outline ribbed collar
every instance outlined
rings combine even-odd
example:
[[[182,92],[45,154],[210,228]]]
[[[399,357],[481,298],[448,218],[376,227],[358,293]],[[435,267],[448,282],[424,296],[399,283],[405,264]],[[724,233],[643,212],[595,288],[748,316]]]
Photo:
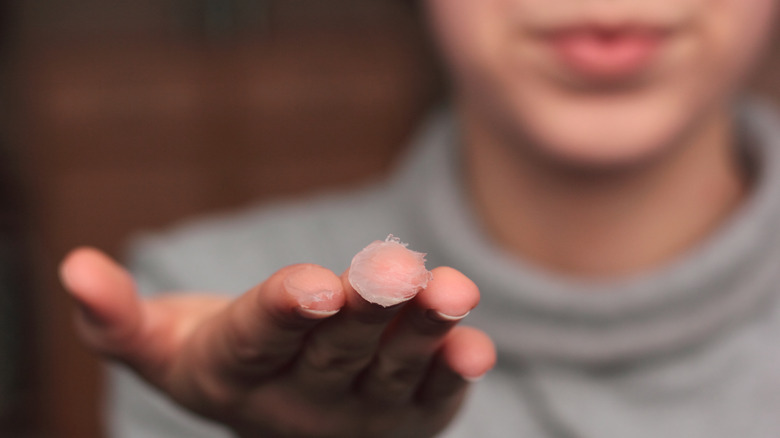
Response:
[[[544,359],[600,365],[612,364],[675,352],[702,342],[742,321],[780,290],[780,121],[770,108],[758,102],[751,102],[739,106],[738,116],[742,147],[756,168],[753,190],[737,211],[709,238],[667,265],[640,275],[611,282],[591,282],[559,276],[505,253],[491,241],[472,212],[464,189],[459,160],[459,138],[453,117],[445,113],[435,117],[416,142],[395,182],[412,193],[417,213],[417,231],[428,244],[429,260],[435,265],[450,265],[464,272],[480,286],[483,301],[468,322],[489,331],[503,355],[524,359]]]

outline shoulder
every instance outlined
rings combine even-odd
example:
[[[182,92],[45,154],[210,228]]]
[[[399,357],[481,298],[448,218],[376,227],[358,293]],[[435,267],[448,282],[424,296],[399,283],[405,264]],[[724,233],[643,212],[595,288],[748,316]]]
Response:
[[[400,233],[406,220],[403,195],[386,184],[377,184],[354,190],[324,193],[293,201],[276,201],[241,211],[195,219],[166,231],[141,235],[131,243],[128,259],[131,271],[137,276],[142,293],[155,293],[162,290],[197,290],[213,292],[240,293],[286,265],[303,262],[320,264],[339,273],[347,267],[353,255],[370,241],[383,238],[389,233]]]

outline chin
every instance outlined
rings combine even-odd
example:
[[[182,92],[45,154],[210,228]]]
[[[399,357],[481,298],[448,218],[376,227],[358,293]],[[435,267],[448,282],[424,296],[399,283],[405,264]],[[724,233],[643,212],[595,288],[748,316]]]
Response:
[[[561,99],[547,98],[527,103],[528,108],[515,108],[514,114],[521,114],[513,123],[517,135],[524,138],[522,143],[549,162],[567,167],[606,170],[620,170],[654,162],[668,152],[678,149],[675,145],[684,142],[684,138],[704,116],[701,109],[679,99],[670,99],[657,94],[645,96],[606,97],[574,99]]]

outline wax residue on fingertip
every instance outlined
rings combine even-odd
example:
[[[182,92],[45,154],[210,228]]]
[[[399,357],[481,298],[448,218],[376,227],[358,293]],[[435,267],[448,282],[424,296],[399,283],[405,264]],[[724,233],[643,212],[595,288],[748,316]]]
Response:
[[[341,289],[341,284],[340,280],[324,268],[318,266],[310,265],[297,269],[286,276],[283,283],[286,290],[297,302],[302,309],[317,310],[322,308],[323,306],[330,310],[330,302],[338,295],[336,291]],[[331,275],[322,275],[326,273]]]
[[[425,254],[408,249],[407,245],[391,234],[383,241],[374,241],[356,254],[351,263],[348,279],[353,288],[367,301],[386,307],[406,301],[414,297],[419,291],[423,289],[432,278],[432,273],[425,268]]]

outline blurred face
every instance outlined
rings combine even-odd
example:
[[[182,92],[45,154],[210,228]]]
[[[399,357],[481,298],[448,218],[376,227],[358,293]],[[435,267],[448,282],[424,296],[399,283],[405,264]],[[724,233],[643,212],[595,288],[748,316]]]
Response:
[[[752,63],[769,32],[776,0],[427,0],[427,5],[434,30],[453,76],[456,98],[468,117],[475,118],[488,129],[556,160],[576,164],[612,166],[648,158],[675,144],[727,103]]]

